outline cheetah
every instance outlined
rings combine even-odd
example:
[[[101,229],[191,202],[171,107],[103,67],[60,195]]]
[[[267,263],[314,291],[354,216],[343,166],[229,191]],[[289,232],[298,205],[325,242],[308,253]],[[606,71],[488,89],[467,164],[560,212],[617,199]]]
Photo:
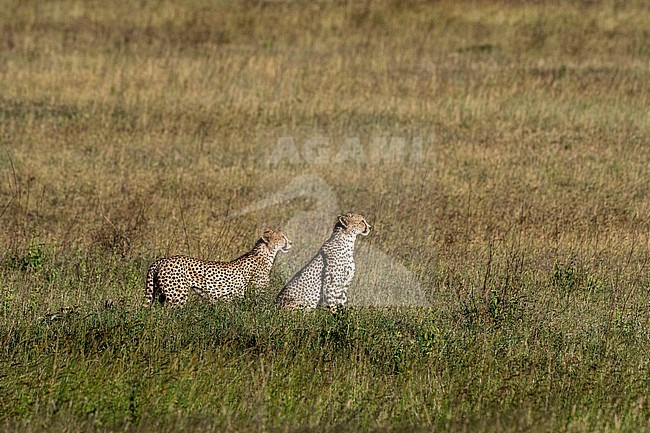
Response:
[[[154,298],[166,305],[176,307],[183,305],[187,302],[191,289],[209,303],[224,301],[243,296],[249,283],[257,290],[264,290],[268,286],[270,270],[279,251],[285,253],[290,250],[292,242],[281,230],[267,230],[256,243],[253,249],[235,260],[228,262],[209,261],[185,256],[175,256],[159,259],[152,264],[147,272],[146,287],[146,305],[152,305]]]
[[[357,235],[367,236],[370,232],[371,227],[362,215],[358,214],[348,213],[343,215],[339,215],[332,234],[317,253],[286,285],[280,292],[275,301],[276,305],[283,308],[311,310],[319,306],[325,306],[334,314],[347,303],[347,290],[354,276],[355,266],[353,255],[355,242]]]

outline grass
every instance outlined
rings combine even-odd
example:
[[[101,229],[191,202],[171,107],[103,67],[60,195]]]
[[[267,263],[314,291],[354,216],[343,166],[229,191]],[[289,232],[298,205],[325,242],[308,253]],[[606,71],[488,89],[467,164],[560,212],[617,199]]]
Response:
[[[644,411],[647,378],[644,374],[643,349],[636,338],[641,326],[631,321],[614,321],[608,329],[564,332],[542,323],[536,326],[519,317],[500,319],[497,314],[466,311],[450,315],[431,312],[390,312],[358,311],[337,318],[322,312],[289,316],[263,305],[247,304],[218,307],[192,307],[180,312],[113,309],[99,313],[64,312],[60,317],[46,317],[32,326],[15,329],[4,339],[3,352],[30,372],[14,369],[2,380],[33,381],[32,387],[9,387],[7,417],[15,423],[27,414],[56,426],[71,422],[84,429],[171,430],[192,427],[199,429],[274,430],[288,426],[330,429],[411,428],[418,425],[444,429],[478,428],[497,431],[502,428],[583,429],[634,429],[647,421]]]
[[[650,13],[646,2],[491,1],[477,2],[260,2],[36,1],[0,3],[0,429],[10,431],[427,431],[650,432],[650,267],[650,155],[649,44]],[[271,301],[288,276],[325,238],[337,212],[362,212],[374,227],[372,235],[359,241],[358,252],[376,260],[363,260],[351,293],[385,296],[369,275],[396,282],[388,288],[398,294],[408,283],[388,275],[385,264],[398,263],[421,283],[427,308],[353,308],[337,318],[322,312],[290,314],[273,309]],[[145,269],[156,257],[176,253],[229,260],[249,248],[264,228],[280,226],[294,239],[294,250],[279,259],[269,293],[224,306],[192,305],[179,311],[141,309]],[[317,179],[318,192],[299,184],[292,199],[234,218],[227,217],[304,179]],[[381,137],[404,137],[404,153],[379,161]],[[356,136],[364,158],[338,162],[333,157]],[[296,158],[272,159],[282,137],[294,140]],[[422,138],[422,152],[413,158],[416,138]],[[319,137],[328,139],[311,150],[309,144]]]

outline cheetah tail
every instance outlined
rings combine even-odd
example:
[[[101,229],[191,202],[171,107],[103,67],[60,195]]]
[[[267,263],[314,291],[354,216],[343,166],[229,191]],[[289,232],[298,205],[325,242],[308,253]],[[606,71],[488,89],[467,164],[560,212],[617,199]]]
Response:
[[[156,283],[158,271],[159,270],[160,260],[158,260],[149,267],[146,278],[145,298],[145,302],[147,306],[153,305],[153,301],[156,293]]]

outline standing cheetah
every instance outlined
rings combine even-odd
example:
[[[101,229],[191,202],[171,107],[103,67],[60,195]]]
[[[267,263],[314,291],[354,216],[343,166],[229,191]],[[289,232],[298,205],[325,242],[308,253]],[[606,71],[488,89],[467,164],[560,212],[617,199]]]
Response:
[[[291,247],[292,242],[285,234],[278,230],[267,230],[256,243],[253,249],[235,260],[228,262],[209,261],[183,256],[176,256],[159,259],[151,265],[147,273],[146,292],[146,304],[151,305],[156,297],[160,302],[173,307],[181,306],[186,303],[191,289],[211,303],[243,296],[249,283],[257,290],[267,289],[269,281],[269,275],[278,251],[288,252]]]
[[[361,214],[348,213],[339,217],[331,236],[322,246],[316,255],[289,281],[276,298],[276,305],[287,308],[310,310],[320,305],[326,307],[334,313],[347,302],[347,290],[354,276],[355,266],[353,255],[355,242],[357,235],[367,236],[370,232],[371,227]]]

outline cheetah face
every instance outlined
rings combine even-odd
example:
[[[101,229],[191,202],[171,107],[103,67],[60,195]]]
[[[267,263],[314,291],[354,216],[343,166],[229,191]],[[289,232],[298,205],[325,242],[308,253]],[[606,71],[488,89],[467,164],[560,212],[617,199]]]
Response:
[[[354,235],[359,235],[366,236],[370,234],[371,226],[365,219],[362,215],[358,214],[350,213],[346,213],[348,214],[339,215],[337,225],[343,227],[345,231]]]
[[[264,232],[261,240],[265,243],[270,251],[274,253],[280,251],[286,254],[291,248],[292,242],[282,231],[278,230],[268,230]]]

